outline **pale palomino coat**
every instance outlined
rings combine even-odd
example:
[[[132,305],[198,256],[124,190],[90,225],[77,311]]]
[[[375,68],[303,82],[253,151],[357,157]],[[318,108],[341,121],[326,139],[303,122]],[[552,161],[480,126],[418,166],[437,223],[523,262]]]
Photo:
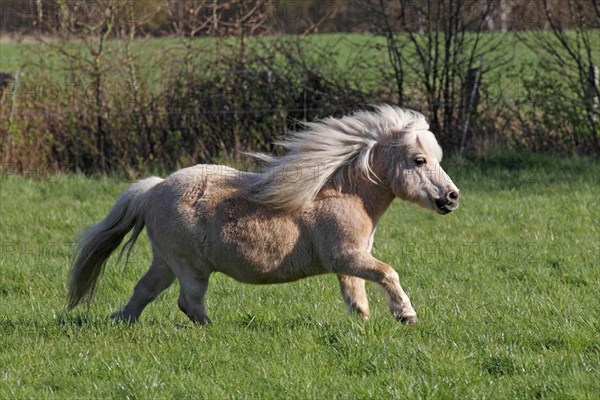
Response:
[[[257,154],[266,164],[262,173],[241,172],[221,165],[199,165],[177,171],[165,179],[154,177],[136,182],[124,192],[106,218],[83,234],[71,272],[69,287],[69,306],[74,307],[84,298],[92,295],[98,278],[109,256],[120,244],[129,231],[134,231],[123,249],[132,247],[145,225],[152,247],[153,259],[149,269],[136,286],[129,303],[111,316],[130,322],[136,321],[145,307],[177,278],[180,284],[179,307],[195,323],[209,322],[204,299],[212,272],[221,272],[241,282],[259,284],[288,282],[323,273],[337,274],[343,298],[352,311],[366,319],[370,314],[365,289],[365,280],[376,282],[386,291],[393,316],[405,322],[416,322],[416,314],[408,297],[400,286],[399,276],[391,266],[373,257],[371,251],[377,222],[396,196],[443,214],[458,208],[460,192],[440,166],[442,152],[422,115],[413,111],[383,105],[338,119],[330,118],[307,124],[304,130],[293,134],[278,143],[289,151],[281,157]]]

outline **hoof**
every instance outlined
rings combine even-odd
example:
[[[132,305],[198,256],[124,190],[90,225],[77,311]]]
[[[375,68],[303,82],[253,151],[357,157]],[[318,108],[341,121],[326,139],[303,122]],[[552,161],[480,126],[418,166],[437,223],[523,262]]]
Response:
[[[416,324],[418,321],[417,316],[415,315],[409,315],[407,316],[401,316],[398,318],[403,324],[412,325]]]
[[[133,324],[137,322],[137,318],[134,317],[130,315],[126,315],[120,310],[113,313],[109,316],[110,319],[116,322],[120,322],[129,324]]]
[[[351,310],[350,313],[353,316],[357,319],[366,321],[370,319],[370,315],[369,312],[366,312],[358,310]]]
[[[405,324],[410,325],[416,324],[418,320],[417,317],[416,313],[413,312],[408,314],[393,313],[393,316],[399,321]]]
[[[367,321],[370,319],[370,315],[367,313],[359,313],[357,315],[360,320]]]
[[[356,315],[359,318],[357,319],[362,319],[364,321],[368,321],[371,316],[368,312],[357,312]]]
[[[195,324],[202,325],[207,325],[212,323],[212,320],[207,316],[204,316],[200,317],[190,318]]]

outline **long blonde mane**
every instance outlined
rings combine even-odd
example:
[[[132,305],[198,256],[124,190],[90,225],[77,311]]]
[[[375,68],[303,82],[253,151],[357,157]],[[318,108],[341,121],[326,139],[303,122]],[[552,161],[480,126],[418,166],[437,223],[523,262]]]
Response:
[[[362,111],[340,118],[329,117],[317,122],[305,123],[306,129],[292,134],[275,143],[289,150],[287,154],[279,157],[256,152],[253,156],[265,162],[264,170],[249,184],[248,197],[253,202],[269,205],[275,208],[299,209],[309,204],[328,182],[332,182],[340,188],[346,181],[361,177],[377,183],[378,179],[371,169],[373,149],[377,144],[395,137],[393,145],[400,146],[420,141],[423,146],[440,148],[432,135],[419,135],[420,132],[426,131],[430,128],[423,115],[415,111],[380,104],[372,111]]]

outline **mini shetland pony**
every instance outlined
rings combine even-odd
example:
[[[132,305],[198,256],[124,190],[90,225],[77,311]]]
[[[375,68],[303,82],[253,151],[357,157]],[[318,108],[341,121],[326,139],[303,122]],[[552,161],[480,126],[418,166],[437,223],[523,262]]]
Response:
[[[120,245],[127,232],[134,231],[122,250],[132,247],[145,225],[152,247],[153,259],[149,269],[137,284],[128,303],[110,317],[135,323],[146,306],[178,278],[180,284],[179,307],[194,323],[209,323],[204,298],[212,272],[221,272],[241,282],[259,284],[288,282],[323,273],[336,273],[343,297],[351,311],[364,318],[370,315],[364,280],[377,282],[387,293],[392,316],[405,323],[416,323],[416,314],[408,297],[400,286],[399,276],[391,266],[373,257],[371,253],[376,224],[395,197],[412,202],[445,215],[458,207],[460,195],[458,189],[440,167],[442,152],[422,114],[413,111],[382,105],[371,112],[361,111],[340,119],[328,118],[316,123],[307,123],[305,130],[293,134],[278,143],[289,151],[281,157],[255,154],[266,163],[262,173],[241,172],[224,166],[199,165],[177,171],[165,179],[154,177],[136,182],[122,194],[106,218],[83,234],[70,275],[69,290],[69,307],[73,308],[83,299],[92,295],[98,278],[109,256]]]

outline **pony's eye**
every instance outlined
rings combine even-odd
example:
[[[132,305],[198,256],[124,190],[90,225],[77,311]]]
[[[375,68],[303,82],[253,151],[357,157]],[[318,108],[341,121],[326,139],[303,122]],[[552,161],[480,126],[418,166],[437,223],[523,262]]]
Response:
[[[417,166],[420,166],[426,164],[426,162],[425,158],[421,157],[419,157],[414,160]]]

